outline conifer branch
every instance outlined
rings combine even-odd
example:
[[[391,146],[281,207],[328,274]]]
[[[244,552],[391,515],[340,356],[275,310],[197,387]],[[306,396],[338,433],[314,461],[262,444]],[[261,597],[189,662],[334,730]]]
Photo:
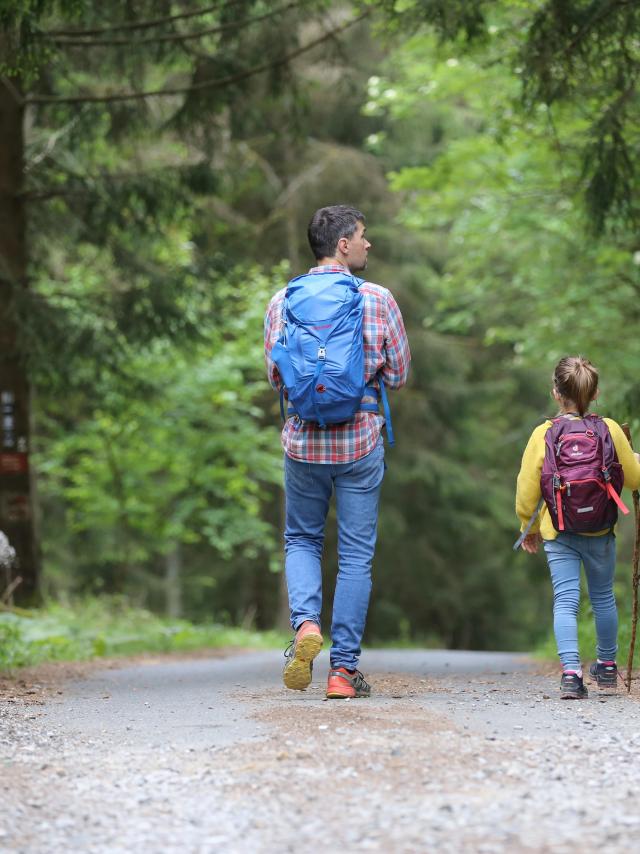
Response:
[[[250,17],[237,21],[225,23],[214,27],[189,33],[173,33],[146,37],[133,40],[129,38],[113,39],[88,40],[77,38],[55,38],[54,43],[59,47],[91,47],[114,46],[137,46],[146,44],[157,43],[184,42],[222,33],[232,30],[238,30],[243,29],[253,24],[267,20],[299,6],[301,0],[294,1],[258,16]]]
[[[613,2],[606,4],[599,9],[596,9],[594,14],[583,25],[572,40],[565,48],[563,52],[566,56],[570,55],[576,47],[578,47],[597,25],[613,12],[622,7],[631,5],[636,0],[613,0]]]
[[[230,7],[238,4],[242,0],[227,0],[223,3],[219,2],[201,9],[155,19],[124,23],[101,28],[78,30],[52,30],[43,32],[41,35],[55,37],[88,37],[99,36],[105,33],[143,29],[148,29],[182,20],[198,17],[215,12],[223,11]]]
[[[221,88],[239,82],[275,68],[286,65],[294,59],[342,33],[371,14],[373,10],[370,8],[355,18],[292,51],[276,59],[225,77],[202,81],[185,86],[174,87],[138,92],[126,92],[106,95],[51,96],[35,94],[24,99],[25,105],[48,104],[109,103],[130,100],[138,100],[154,96],[171,96],[209,89]]]
[[[110,186],[122,182],[135,182],[142,179],[153,180],[168,173],[182,172],[194,164],[181,162],[181,164],[169,163],[153,168],[122,172],[82,173],[67,172],[65,176],[67,183],[61,186],[45,187],[24,190],[18,194],[19,198],[23,199],[27,202],[40,202],[60,197],[64,198],[71,197],[86,196],[96,192],[96,186],[103,184]]]

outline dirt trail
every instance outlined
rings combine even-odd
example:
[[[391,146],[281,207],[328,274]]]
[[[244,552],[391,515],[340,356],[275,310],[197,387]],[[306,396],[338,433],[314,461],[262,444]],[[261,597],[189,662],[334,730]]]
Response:
[[[0,852],[159,852],[300,851],[305,844],[316,851],[561,852],[573,850],[638,851],[640,836],[640,704],[634,695],[601,696],[593,686],[588,701],[558,701],[557,676],[539,674],[521,656],[435,651],[367,651],[362,664],[376,691],[372,699],[343,702],[324,700],[325,654],[319,659],[314,685],[306,692],[287,692],[281,685],[278,653],[258,653],[203,660],[166,660],[85,674],[56,691],[53,679],[45,699],[34,693],[0,701]]]

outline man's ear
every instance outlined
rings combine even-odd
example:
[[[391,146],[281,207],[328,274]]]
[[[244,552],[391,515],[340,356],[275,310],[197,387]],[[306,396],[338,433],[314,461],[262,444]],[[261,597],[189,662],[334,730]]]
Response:
[[[346,237],[342,237],[338,239],[337,247],[341,253],[347,256],[349,247],[349,242]]]

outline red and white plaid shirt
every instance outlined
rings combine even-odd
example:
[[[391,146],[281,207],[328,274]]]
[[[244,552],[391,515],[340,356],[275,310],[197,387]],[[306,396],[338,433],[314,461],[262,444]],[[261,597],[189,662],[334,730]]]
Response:
[[[363,329],[365,364],[365,378],[368,383],[380,372],[387,388],[398,389],[406,383],[410,360],[410,349],[400,310],[390,291],[376,284],[365,282],[359,287],[364,299]],[[342,424],[330,425],[323,429],[313,422],[302,421],[296,416],[288,418],[282,430],[281,440],[285,453],[293,459],[309,463],[336,464],[354,461],[371,452],[377,443],[384,421],[382,416],[373,412],[356,412],[352,419]],[[273,388],[279,391],[281,386],[279,372],[270,357],[272,348],[280,336],[283,325],[282,313],[286,289],[284,287],[273,296],[268,306],[264,324],[265,353],[269,380]],[[350,275],[349,271],[339,264],[311,268],[308,273],[321,275],[327,273],[345,272]]]

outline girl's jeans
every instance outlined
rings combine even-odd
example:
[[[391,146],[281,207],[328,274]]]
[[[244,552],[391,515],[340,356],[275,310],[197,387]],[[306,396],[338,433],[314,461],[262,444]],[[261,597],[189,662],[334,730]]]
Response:
[[[611,533],[594,537],[561,532],[555,540],[544,540],[544,548],[549,566],[554,593],[554,631],[560,659],[565,670],[579,670],[581,665],[578,647],[577,618],[580,595],[580,567],[583,562],[595,622],[597,641],[597,657],[601,660],[615,660],[617,644],[618,616],[613,590],[616,556],[615,536]]]
[[[332,667],[357,668],[371,589],[371,569],[376,543],[379,494],[384,474],[384,445],[381,437],[374,450],[357,461],[337,465],[306,463],[293,460],[285,455],[286,522],[285,527],[285,565],[292,627],[296,630],[307,619],[319,624],[322,602],[322,582],[321,561],[324,538],[324,529],[331,495],[335,488],[338,532],[338,572],[333,604],[330,662]]]

